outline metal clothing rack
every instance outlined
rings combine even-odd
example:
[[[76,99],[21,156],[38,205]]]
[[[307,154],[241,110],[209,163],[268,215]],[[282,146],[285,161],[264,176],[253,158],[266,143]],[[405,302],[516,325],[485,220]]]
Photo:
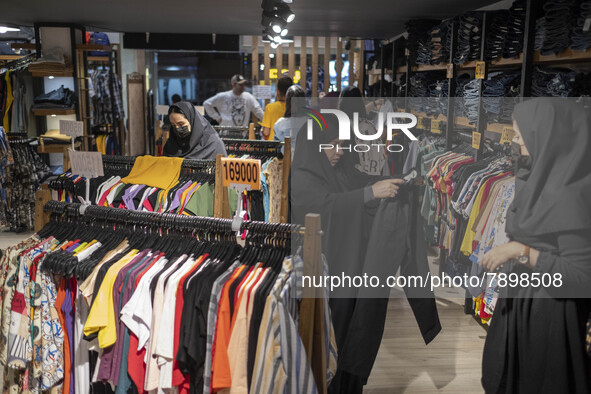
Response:
[[[132,211],[122,209],[96,206],[87,207],[82,216],[80,212],[80,204],[49,201],[43,208],[47,225],[52,214],[55,220],[61,218],[72,221],[82,217],[96,223],[112,225],[149,227],[153,229],[176,233],[197,234],[206,239],[236,240],[232,227],[232,219],[215,218]],[[289,245],[291,240],[295,238],[298,246],[303,237],[303,259],[304,265],[303,276],[320,276],[323,272],[321,219],[319,214],[307,214],[304,227],[292,224],[244,221],[241,226],[241,231],[248,230],[247,242],[251,245]],[[300,304],[298,330],[320,394],[327,392],[326,371],[327,365],[325,332],[328,332],[324,319],[324,309],[323,288],[305,287],[303,291],[303,297]]]

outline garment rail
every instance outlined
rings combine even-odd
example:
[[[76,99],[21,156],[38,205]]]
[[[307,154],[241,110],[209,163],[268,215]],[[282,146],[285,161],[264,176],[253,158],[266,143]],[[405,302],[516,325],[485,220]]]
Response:
[[[78,220],[108,227],[118,226],[158,230],[154,233],[164,237],[166,233],[200,235],[207,240],[224,240],[229,241],[237,239],[232,231],[232,220],[228,219],[201,217],[192,217],[146,212],[139,212],[107,207],[90,206],[80,215],[80,204],[49,201],[44,207],[44,211],[51,214],[51,225],[56,225],[63,221],[74,221]],[[323,271],[321,217],[317,214],[307,214],[305,220],[305,226],[289,224],[246,221],[241,224],[241,231],[248,231],[247,244],[254,245],[285,245],[295,240],[294,246],[302,245],[303,253],[303,275],[322,275]],[[299,310],[298,331],[314,376],[317,388],[319,393],[327,393],[326,373],[328,364],[325,339],[320,333],[325,333],[324,304],[322,297],[322,289],[304,288]]]

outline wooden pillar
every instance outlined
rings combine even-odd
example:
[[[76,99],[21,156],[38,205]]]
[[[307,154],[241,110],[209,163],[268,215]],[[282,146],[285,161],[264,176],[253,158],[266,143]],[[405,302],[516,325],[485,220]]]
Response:
[[[281,78],[282,74],[281,69],[282,71],[283,65],[283,48],[281,44],[277,47],[276,52],[276,59],[277,75],[277,79]]]
[[[348,72],[349,78],[349,86],[353,86],[355,82],[355,54],[354,47],[355,43],[354,40],[350,40],[350,47],[348,56],[349,68]]]
[[[319,41],[316,35],[313,39],[313,43],[312,64],[312,97],[318,97],[318,58],[319,46],[318,48]]]
[[[295,46],[293,42],[289,44],[288,64],[289,76],[293,79],[295,76]]]
[[[47,184],[42,184],[41,189],[36,192],[35,215],[35,221],[34,226],[35,232],[39,231],[49,222],[50,218],[50,213],[44,211],[44,207],[51,199],[51,192],[49,189]]]
[[[249,140],[254,140],[256,139],[255,128],[255,124],[251,122],[249,125]]]
[[[219,218],[230,218],[230,211],[228,195],[228,188],[223,186],[223,176],[222,159],[223,155],[220,154],[216,156],[215,182],[214,201],[214,217]]]
[[[342,77],[343,64],[342,55],[342,41],[340,37],[337,37],[336,50],[336,57],[335,68],[337,76],[336,77],[336,87],[337,91],[341,91]]]
[[[307,68],[307,38],[305,37],[301,37],[300,60],[300,65],[301,75],[300,84],[304,90],[305,92],[306,90]]]
[[[364,67],[364,59],[365,53],[364,55],[365,47],[365,41],[363,40],[357,40],[358,46],[358,63],[356,67],[357,77],[358,82],[359,80],[359,88],[363,94],[364,87],[363,82],[364,84],[364,76],[365,72]]]
[[[281,200],[280,223],[288,223],[288,217],[289,193],[288,195],[289,187],[289,176],[291,164],[291,138],[285,138],[284,145],[284,150],[282,166],[282,179]]]
[[[270,55],[270,43],[265,43],[264,48],[264,81],[266,86],[270,85],[270,70],[271,66]],[[269,102],[268,98],[264,103],[265,107]]]
[[[252,36],[252,54],[251,58],[252,68],[252,85],[258,85],[259,83],[259,58],[258,45],[259,37],[257,36]]]
[[[329,71],[331,55],[331,37],[325,37],[324,63],[324,92],[327,93],[329,92],[330,80],[330,75]]]

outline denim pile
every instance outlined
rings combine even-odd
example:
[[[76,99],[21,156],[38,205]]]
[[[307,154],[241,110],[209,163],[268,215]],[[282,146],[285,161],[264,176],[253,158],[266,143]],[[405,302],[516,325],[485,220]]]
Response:
[[[439,25],[440,21],[427,19],[418,19],[416,20],[411,20],[406,23],[406,29],[408,33],[408,36],[406,44],[409,51],[409,59],[412,64],[430,64],[431,60],[430,45],[431,38],[428,33],[436,26]]]
[[[462,115],[468,119],[469,123],[473,124],[477,122],[478,118],[479,92],[480,80],[474,79],[467,83],[463,87],[463,108]],[[456,115],[460,116],[460,112]]]
[[[441,22],[439,25],[434,27],[429,33],[430,37],[431,64],[447,63],[449,60],[449,55],[451,47],[450,34],[451,33],[450,26],[450,21],[446,20]]]
[[[448,97],[448,87],[449,81],[446,79],[442,80],[434,81],[429,87],[429,97],[427,110],[425,111],[428,115],[433,116],[440,114],[447,115]]]
[[[74,108],[76,97],[74,92],[68,88],[66,88],[62,85],[61,87],[52,91],[38,96],[34,98],[34,109],[70,109]]]
[[[496,59],[502,56],[504,44],[508,31],[507,23],[510,13],[508,10],[500,10],[498,11],[494,11],[487,13],[487,18],[490,22],[487,32],[486,45],[486,51],[485,56],[488,61]]]
[[[454,104],[454,110],[455,116],[463,116],[464,98],[463,100],[464,94],[464,89],[465,85],[469,83],[472,80],[469,74],[460,74],[456,79],[456,88]]]
[[[486,116],[487,122],[502,123],[511,123],[511,118],[516,97],[519,93],[521,75],[521,71],[514,71],[501,73],[491,74],[488,80],[483,81],[483,106]]]
[[[410,108],[416,111],[425,112],[429,114],[435,114],[440,113],[441,101],[448,101],[439,99],[442,97],[447,97],[447,81],[442,78],[442,73],[438,72],[421,72],[413,75],[410,79],[409,102]]]
[[[535,67],[532,79],[532,97],[567,97],[570,95],[575,83],[576,76],[576,72],[566,69],[547,68],[538,66],[539,67]]]
[[[550,0],[543,4],[543,10],[544,16],[540,18],[536,21],[536,36],[535,49],[541,51],[542,55],[553,54],[558,54],[569,48],[571,41],[571,34],[573,22],[576,17],[573,13],[577,4],[576,0]]]
[[[591,47],[591,0],[583,0],[578,2],[578,3],[574,10],[572,34],[571,37],[571,48],[575,50],[585,50]]]
[[[570,97],[587,97],[591,96],[591,73],[577,73],[570,93]]]
[[[522,53],[523,49],[525,26],[525,18],[526,14],[525,9],[525,0],[516,0],[512,5],[509,11],[507,22],[507,31],[503,47],[503,57],[508,58],[513,58],[517,57]]]
[[[458,23],[458,36],[457,49],[454,58],[454,64],[463,64],[470,61],[476,60],[480,58],[480,52],[482,28],[482,12],[470,12],[456,18],[456,22]]]

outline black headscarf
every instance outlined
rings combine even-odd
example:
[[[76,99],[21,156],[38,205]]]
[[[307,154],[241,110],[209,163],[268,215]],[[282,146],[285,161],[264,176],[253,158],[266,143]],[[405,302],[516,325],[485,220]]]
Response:
[[[181,101],[170,106],[169,111],[169,116],[173,108],[178,108],[187,119],[191,125],[191,133],[189,137],[185,138],[181,138],[171,131],[168,141],[163,149],[164,156],[181,157],[189,159],[215,160],[217,154],[221,154],[226,155],[225,145],[213,128],[203,116],[197,112],[191,103],[185,101]]]
[[[567,99],[540,98],[526,101],[517,105],[513,116],[521,132],[525,144],[532,158],[531,168],[520,168],[517,173],[515,198],[507,215],[506,232],[512,236],[535,236],[573,230],[591,229],[591,118],[583,106]]]

